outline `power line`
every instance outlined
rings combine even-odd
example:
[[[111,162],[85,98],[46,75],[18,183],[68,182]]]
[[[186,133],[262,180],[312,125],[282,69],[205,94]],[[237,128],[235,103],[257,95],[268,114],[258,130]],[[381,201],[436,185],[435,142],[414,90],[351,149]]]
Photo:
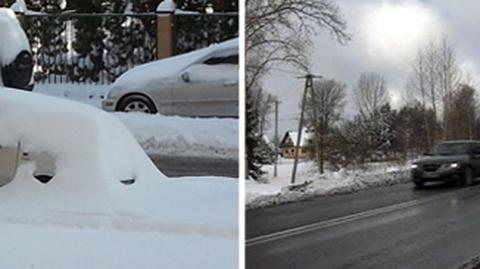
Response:
[[[300,76],[303,74],[301,73],[296,71],[284,69],[276,67],[271,67],[268,69],[275,71],[287,74],[294,76]]]

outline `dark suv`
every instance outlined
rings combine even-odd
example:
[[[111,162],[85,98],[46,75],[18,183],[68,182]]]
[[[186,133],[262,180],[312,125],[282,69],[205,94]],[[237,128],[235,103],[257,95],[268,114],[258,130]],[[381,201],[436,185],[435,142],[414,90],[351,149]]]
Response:
[[[461,141],[447,141],[437,145],[432,153],[425,157],[418,159],[412,164],[411,175],[411,179],[417,188],[422,188],[425,182],[441,181],[448,182],[456,182],[466,185],[470,185],[475,177],[480,175],[480,141],[466,140]]]
[[[0,66],[2,79],[4,86],[14,88],[26,90],[32,91],[33,87],[33,83],[32,85],[31,80],[33,69],[33,62],[31,53],[27,51],[23,50],[18,54],[12,62],[4,66]]]
[[[32,76],[34,64],[31,51],[30,45],[26,35],[12,10],[5,8],[0,8],[0,33],[1,37],[0,48],[0,86],[2,86],[26,90],[33,90]]]

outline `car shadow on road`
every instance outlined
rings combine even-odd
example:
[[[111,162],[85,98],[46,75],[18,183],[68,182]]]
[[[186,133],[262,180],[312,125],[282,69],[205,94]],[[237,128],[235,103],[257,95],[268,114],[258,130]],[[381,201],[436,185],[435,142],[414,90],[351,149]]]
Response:
[[[430,182],[426,184],[423,188],[419,188],[413,187],[414,191],[429,192],[436,192],[441,191],[454,190],[466,188],[473,186],[480,185],[480,178],[478,178],[474,180],[470,186],[465,186],[457,183],[451,182]]]

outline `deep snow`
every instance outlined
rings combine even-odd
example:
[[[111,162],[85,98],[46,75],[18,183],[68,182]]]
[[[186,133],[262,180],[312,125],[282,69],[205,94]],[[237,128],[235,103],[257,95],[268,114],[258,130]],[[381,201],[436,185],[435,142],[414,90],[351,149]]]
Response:
[[[238,119],[203,118],[193,118],[174,116],[152,115],[136,113],[114,113],[128,128],[143,148],[149,154],[200,157],[211,158],[238,159]],[[88,104],[101,109],[101,102],[109,88],[109,85],[100,86],[76,84],[36,84],[33,92],[55,96]]]
[[[246,209],[251,209],[273,205],[286,203],[309,199],[313,197],[349,193],[372,187],[396,184],[409,181],[409,164],[398,164],[389,162],[383,163],[372,163],[367,165],[364,169],[358,168],[343,169],[337,172],[327,171],[321,176],[312,161],[303,161],[299,162],[295,184],[290,184],[291,176],[293,165],[293,160],[287,159],[282,159],[278,167],[278,177],[273,178],[273,165],[269,165],[262,167],[266,172],[262,182],[247,180],[245,185],[246,199]]]
[[[80,103],[40,94],[0,88],[0,146],[14,146],[21,142],[22,151],[33,153],[45,152],[55,157],[57,170],[54,178],[44,185],[32,177],[36,162],[28,161],[21,162],[14,180],[0,189],[0,236],[4,239],[0,245],[2,268],[137,268],[237,268],[238,221],[237,206],[238,188],[236,180],[215,177],[169,179],[159,172],[125,126],[113,115]],[[126,186],[120,181],[134,178],[136,183]]]

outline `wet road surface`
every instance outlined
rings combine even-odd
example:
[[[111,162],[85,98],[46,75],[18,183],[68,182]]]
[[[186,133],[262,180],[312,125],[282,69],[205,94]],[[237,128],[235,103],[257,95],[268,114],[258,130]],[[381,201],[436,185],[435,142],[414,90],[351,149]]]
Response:
[[[200,157],[185,157],[171,156],[151,155],[149,156],[158,168],[166,175],[170,177],[193,176],[221,176],[238,178],[238,160],[204,158]]]
[[[350,194],[319,198],[308,201],[248,211],[246,229],[247,240],[246,259],[247,268],[438,268],[454,268],[480,253],[480,185],[463,188],[440,185],[432,186],[424,190],[415,190],[411,184],[401,184],[394,186],[378,188]]]

